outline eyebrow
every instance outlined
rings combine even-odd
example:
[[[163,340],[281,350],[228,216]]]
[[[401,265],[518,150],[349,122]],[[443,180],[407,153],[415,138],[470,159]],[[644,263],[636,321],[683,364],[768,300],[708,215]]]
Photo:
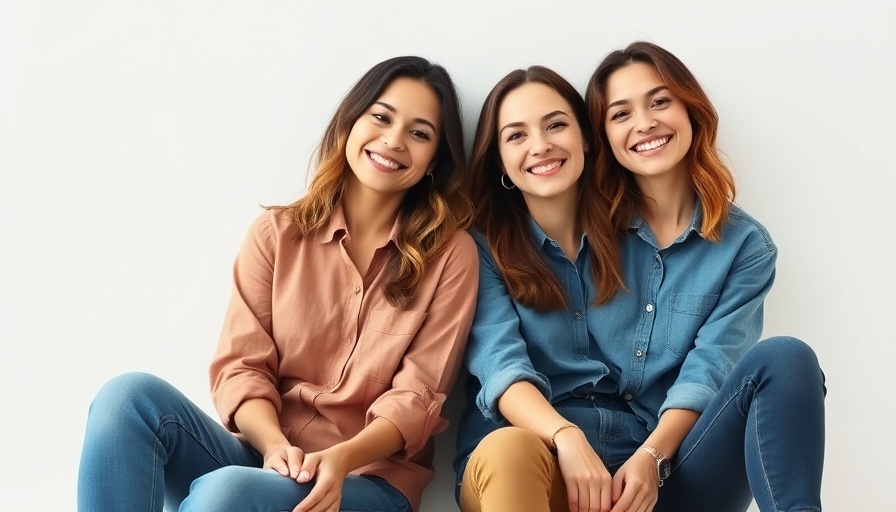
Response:
[[[566,117],[570,117],[569,114],[561,110],[556,110],[541,117],[541,121],[543,121],[553,117],[557,115],[562,115]],[[511,122],[502,127],[498,132],[499,134],[508,128],[515,127],[519,127],[525,124],[522,122]]]
[[[663,90],[668,90],[668,87],[665,85],[660,85],[655,87],[647,92],[644,96],[649,97]],[[608,109],[620,105],[625,104],[630,102],[630,99],[621,99],[623,100],[618,100],[612,103],[607,106]]]
[[[426,119],[422,118],[416,118],[412,120],[416,123],[424,124],[428,126],[435,132],[437,131],[433,123]],[[374,104],[379,105],[394,113],[398,114],[396,108],[389,104],[381,101],[375,101]]]

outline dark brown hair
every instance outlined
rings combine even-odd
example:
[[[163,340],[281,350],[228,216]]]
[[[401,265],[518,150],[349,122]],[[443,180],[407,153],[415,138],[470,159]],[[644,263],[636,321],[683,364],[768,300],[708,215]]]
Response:
[[[417,80],[431,87],[440,101],[440,136],[431,171],[433,179],[425,178],[408,190],[403,200],[398,217],[401,227],[397,240],[399,256],[390,262],[385,290],[386,297],[394,306],[407,306],[422,282],[427,265],[444,250],[455,231],[468,227],[473,209],[463,190],[465,153],[459,104],[454,84],[445,68],[420,57],[404,56],[389,59],[375,65],[361,77],[341,101],[325,131],[313,164],[316,170],[307,195],[287,207],[292,214],[301,236],[307,236],[324,227],[341,199],[350,169],[345,154],[347,138],[356,121],[395,79],[405,77]]]
[[[644,199],[631,173],[616,160],[609,144],[606,129],[608,106],[606,95],[607,82],[614,72],[633,63],[643,63],[652,66],[672,94],[685,104],[693,131],[692,145],[687,155],[693,185],[701,201],[703,212],[701,231],[704,237],[713,241],[720,241],[722,225],[727,222],[730,204],[735,199],[736,191],[733,176],[721,158],[716,145],[719,120],[715,108],[695,77],[685,65],[670,52],[652,43],[637,40],[621,50],[613,51],[604,57],[590,78],[586,92],[586,102],[596,134],[595,140],[598,156],[596,167],[597,180],[604,199],[608,202],[612,224],[618,233],[626,232],[632,218],[644,208]]]
[[[506,94],[527,83],[541,83],[553,89],[570,105],[581,129],[584,142],[592,141],[593,137],[584,102],[579,92],[566,80],[554,71],[541,65],[512,71],[499,81],[489,93],[481,110],[473,145],[470,167],[470,195],[476,207],[473,225],[484,234],[511,295],[525,306],[544,311],[563,308],[568,300],[559,281],[550,270],[539,248],[534,243],[529,224],[529,212],[519,189],[507,190],[501,185],[502,167],[498,146],[497,128],[499,111]],[[584,169],[579,182],[578,206],[580,218],[592,253],[591,264],[591,277],[598,291],[595,304],[603,303],[610,299],[622,284],[617,242],[601,202],[597,200],[596,182],[590,174],[593,168],[593,151],[586,151]]]

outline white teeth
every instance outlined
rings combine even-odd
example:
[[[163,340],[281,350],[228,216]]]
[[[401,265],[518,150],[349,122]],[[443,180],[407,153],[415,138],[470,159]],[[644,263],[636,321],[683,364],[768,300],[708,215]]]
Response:
[[[664,145],[670,141],[670,137],[666,136],[646,143],[639,144],[635,146],[635,151],[642,152],[650,150],[655,149]]]
[[[400,164],[392,160],[388,159],[381,155],[377,153],[373,152],[369,152],[371,159],[380,164],[388,167],[394,170],[398,170],[401,166]]]
[[[541,166],[534,167],[530,169],[530,172],[534,174],[542,174],[554,169],[558,168],[562,163],[561,161],[555,161],[553,163]]]

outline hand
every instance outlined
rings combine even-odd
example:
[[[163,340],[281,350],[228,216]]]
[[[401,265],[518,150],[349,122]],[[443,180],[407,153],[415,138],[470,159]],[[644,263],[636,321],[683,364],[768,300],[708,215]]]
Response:
[[[559,466],[566,486],[569,508],[571,512],[609,512],[611,505],[611,475],[599,457],[590,445],[581,430],[574,428],[569,428],[557,433],[555,440]]]
[[[340,446],[337,445],[323,451],[306,454],[301,469],[297,478],[297,482],[302,483],[315,479],[313,488],[303,501],[296,506],[293,512],[338,512],[341,501],[341,495],[344,481],[348,473],[346,460],[341,451]]]
[[[650,454],[639,448],[621,467],[616,473],[612,481],[612,495],[614,506],[611,512],[648,512],[652,511],[658,500],[659,483],[656,468],[656,461]]]
[[[298,478],[305,457],[305,453],[299,448],[291,445],[281,445],[273,448],[264,454],[263,469],[272,469],[284,476],[294,479]]]

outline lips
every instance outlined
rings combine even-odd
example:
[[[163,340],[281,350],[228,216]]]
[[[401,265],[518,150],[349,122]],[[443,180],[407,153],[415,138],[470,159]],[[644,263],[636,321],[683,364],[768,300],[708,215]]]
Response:
[[[666,136],[658,137],[648,141],[639,143],[631,147],[630,149],[638,153],[642,153],[656,149],[661,147],[667,144],[672,138],[671,134]]]
[[[565,162],[565,160],[559,159],[556,160],[541,162],[538,164],[527,169],[527,172],[536,175],[543,175],[548,174],[557,169],[561,167]]]
[[[380,166],[390,170],[402,170],[408,167],[400,162],[399,162],[379,153],[368,150],[364,150],[371,161]]]

